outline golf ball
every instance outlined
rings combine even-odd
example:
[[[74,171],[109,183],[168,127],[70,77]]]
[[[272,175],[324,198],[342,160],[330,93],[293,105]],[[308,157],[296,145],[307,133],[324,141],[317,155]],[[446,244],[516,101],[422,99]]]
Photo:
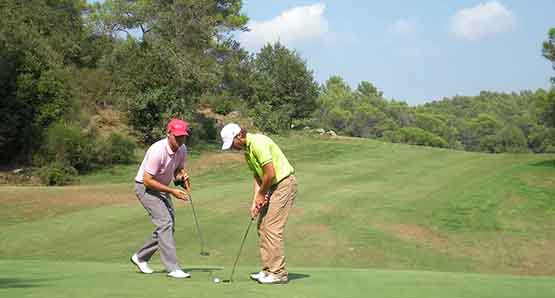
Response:
[[[214,277],[213,280],[214,283],[220,283],[220,279],[218,277]]]

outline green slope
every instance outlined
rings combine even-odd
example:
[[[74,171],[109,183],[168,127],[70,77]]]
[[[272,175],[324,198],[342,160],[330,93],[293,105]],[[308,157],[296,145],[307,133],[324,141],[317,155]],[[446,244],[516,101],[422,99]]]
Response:
[[[344,284],[353,296],[378,289],[383,297],[478,297],[477,293],[492,293],[499,297],[517,297],[535,286],[541,288],[554,280],[467,274],[437,274],[426,271],[529,275],[555,275],[555,265],[555,155],[491,155],[382,143],[370,140],[292,136],[288,138],[276,138],[296,168],[299,185],[299,194],[287,228],[287,255],[290,268],[312,277],[298,279],[293,284],[311,288],[322,296],[331,296],[335,280]],[[131,184],[122,181],[132,181],[136,165],[82,178],[82,186],[60,188],[26,187],[0,187],[0,261],[10,274],[22,276],[13,283],[35,276],[51,276],[56,269],[48,269],[62,260],[68,275],[77,274],[78,267],[108,271],[107,276],[98,277],[98,282],[106,283],[120,295],[132,295],[134,290],[117,289],[118,275],[122,275],[122,283],[130,283],[138,277],[126,263],[130,254],[152,230],[145,212],[135,200]],[[249,172],[235,153],[218,153],[192,160],[195,205],[211,256],[207,258],[200,257],[190,206],[177,202],[176,238],[180,260],[184,267],[224,267],[227,274],[247,223],[251,184]],[[257,269],[256,235],[252,230],[240,261],[243,274]],[[190,284],[209,284],[208,273],[200,271]],[[555,287],[546,287],[544,292],[538,291],[537,297],[555,296]],[[418,270],[423,272],[377,271],[373,269]],[[51,282],[53,292],[67,282]],[[470,284],[483,279],[483,287],[472,288]],[[216,292],[195,290],[200,296],[218,293],[215,287]],[[259,291],[245,282],[253,297]],[[429,282],[417,287],[415,282],[429,278]],[[452,290],[453,296],[445,296],[444,287]],[[297,297],[309,297],[308,292],[301,292]],[[283,291],[295,293],[296,286]],[[153,265],[161,270],[157,257]],[[102,296],[102,289],[90,296]],[[67,283],[80,283],[76,277]],[[162,285],[171,281],[160,278]]]
[[[555,291],[552,278],[539,278],[416,271],[388,271],[368,269],[326,268],[295,268],[290,274],[292,281],[286,285],[259,285],[246,278],[250,268],[240,267],[237,272],[239,276],[232,284],[213,284],[211,278],[225,273],[220,268],[203,266],[188,268],[192,273],[192,278],[185,280],[176,280],[167,278],[161,273],[148,276],[130,271],[128,266],[117,264],[85,262],[11,261],[0,261],[1,268],[18,268],[14,271],[0,273],[0,297],[55,297],[59,298],[86,297],[95,298],[114,297],[192,297],[196,298],[207,297],[329,297],[432,298],[456,297],[461,298],[492,297],[515,298],[552,298]]]

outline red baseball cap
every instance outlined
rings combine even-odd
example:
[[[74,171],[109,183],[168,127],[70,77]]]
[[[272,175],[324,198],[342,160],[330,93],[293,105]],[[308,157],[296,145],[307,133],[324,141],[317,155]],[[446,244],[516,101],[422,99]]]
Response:
[[[182,135],[188,136],[188,123],[182,120],[173,118],[169,121],[167,125],[167,129],[168,133],[171,133],[176,136],[184,136]]]

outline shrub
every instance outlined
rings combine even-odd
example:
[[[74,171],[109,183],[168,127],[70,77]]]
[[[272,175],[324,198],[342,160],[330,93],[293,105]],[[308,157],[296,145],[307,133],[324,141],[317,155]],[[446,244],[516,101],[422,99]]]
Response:
[[[92,169],[97,158],[97,154],[95,151],[95,139],[93,135],[83,133],[80,128],[61,123],[57,123],[52,125],[47,129],[44,142],[42,148],[38,154],[38,160],[40,165],[55,163],[63,163],[75,169],[81,174]]]
[[[532,150],[537,153],[551,153],[555,152],[555,128],[547,128],[543,126],[538,126],[533,129],[529,137],[528,143]]]
[[[118,133],[111,133],[101,148],[102,152],[99,153],[102,157],[102,163],[111,165],[112,164],[129,164],[135,160],[134,152],[136,148],[135,142],[131,138],[122,135]]]
[[[214,112],[220,114],[225,115],[233,111],[241,110],[246,108],[246,105],[240,98],[230,95],[224,93],[219,95],[205,95],[201,102],[211,107]]]
[[[524,134],[521,129],[515,126],[507,126],[502,129],[495,137],[495,145],[494,152],[510,152],[514,153],[527,152],[528,148],[527,140]]]
[[[290,117],[284,120],[282,115],[286,114],[274,108],[269,104],[265,102],[259,102],[254,108],[250,115],[252,118],[256,127],[267,133],[278,133],[283,130],[289,128]]]
[[[153,89],[143,93],[130,103],[129,119],[132,126],[144,137],[142,141],[146,144],[150,144],[158,140],[165,133],[164,128],[167,121],[171,118],[191,119],[194,106],[194,98],[188,98],[178,95],[176,90],[168,87]]]
[[[391,142],[398,143],[402,143],[416,145],[429,146],[434,147],[447,148],[448,144],[445,140],[438,136],[419,128],[411,127],[405,127],[395,130],[397,131],[387,131],[384,135],[384,139]]]
[[[60,186],[63,185],[67,185],[77,181],[77,177],[78,173],[75,168],[63,163],[59,162],[56,162],[45,165],[38,170],[38,174],[42,183],[46,185],[56,185]]]

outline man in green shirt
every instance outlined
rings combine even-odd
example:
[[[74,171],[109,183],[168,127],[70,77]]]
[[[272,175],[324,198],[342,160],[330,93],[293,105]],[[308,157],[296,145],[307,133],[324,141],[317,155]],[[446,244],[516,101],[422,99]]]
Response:
[[[253,195],[250,213],[252,220],[258,215],[258,230],[261,264],[261,271],[250,275],[250,278],[264,284],[288,283],[288,274],[285,267],[284,244],[284,230],[290,210],[296,197],[297,183],[294,174],[294,169],[278,146],[267,136],[260,134],[252,134],[234,123],[229,123],[222,129],[221,136],[223,143],[222,150],[227,150],[231,148],[244,151],[245,159],[254,176],[253,183]]]

